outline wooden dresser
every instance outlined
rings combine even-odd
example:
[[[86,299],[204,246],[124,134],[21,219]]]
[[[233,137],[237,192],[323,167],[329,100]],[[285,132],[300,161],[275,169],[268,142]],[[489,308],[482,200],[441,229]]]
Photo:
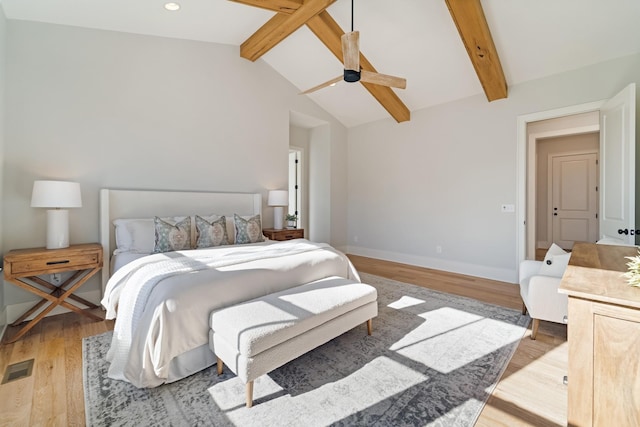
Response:
[[[627,256],[637,256],[637,248],[586,243],[577,243],[573,248],[570,261],[558,291],[569,295],[568,319],[569,362],[568,367],[568,426],[586,427],[591,426],[640,426],[640,288],[629,286],[622,274],[627,270]]]

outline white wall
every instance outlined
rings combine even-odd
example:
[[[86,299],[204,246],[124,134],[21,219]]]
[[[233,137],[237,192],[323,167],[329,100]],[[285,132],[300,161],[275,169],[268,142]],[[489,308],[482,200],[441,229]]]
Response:
[[[331,198],[331,162],[330,130],[328,125],[321,125],[310,130],[309,148],[309,228],[307,235],[310,240],[318,242],[330,242],[332,222],[331,219],[331,206],[333,202]]]
[[[5,232],[2,240],[5,250],[45,245],[45,211],[29,207],[33,180],[41,178],[77,180],[82,186],[83,208],[70,211],[70,243],[98,241],[98,191],[102,187],[210,191],[262,192],[265,197],[268,189],[286,188],[290,111],[297,111],[326,121],[331,144],[346,146],[346,129],[312,102],[261,60],[253,63],[239,57],[239,47],[10,20],[7,24],[6,146],[5,150],[3,207]],[[5,294],[7,305],[30,299],[30,295],[6,283]],[[346,188],[346,163],[331,168]],[[272,209],[264,207],[264,226],[272,226]],[[326,219],[320,221],[346,224],[346,215]]]
[[[6,19],[2,8],[0,5],[0,201],[3,200],[2,188],[3,178],[5,127],[5,90],[6,68],[5,52],[6,42]],[[3,328],[6,323],[6,314],[5,310],[6,306],[3,289],[0,286],[0,337]],[[4,253],[2,241],[3,233],[2,208],[0,208],[0,254]]]
[[[633,55],[542,79],[510,87],[508,98],[490,103],[481,95],[414,112],[410,122],[397,124],[391,120],[384,120],[350,129],[348,153],[348,212],[349,252],[358,254],[495,279],[515,283],[517,267],[516,213],[501,213],[501,204],[516,204],[517,189],[516,132],[516,116],[610,98],[632,81],[640,84],[640,55]]]

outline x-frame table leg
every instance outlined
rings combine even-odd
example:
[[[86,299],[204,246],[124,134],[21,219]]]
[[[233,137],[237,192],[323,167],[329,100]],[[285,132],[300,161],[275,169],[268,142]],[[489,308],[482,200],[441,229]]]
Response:
[[[73,295],[75,300],[79,299],[87,301],[72,294],[102,267],[97,267],[89,270],[80,270],[58,287],[54,285],[44,286],[50,289],[54,288],[51,293],[47,293],[33,286],[26,282],[21,278],[11,279],[10,281],[20,287],[43,298],[43,299],[35,305],[11,325],[13,326],[23,321],[49,301],[50,304],[6,342],[9,343],[14,342],[22,337],[51,311],[59,305],[97,321],[103,320],[102,318],[67,302],[65,300]],[[41,279],[38,281],[28,277],[28,279],[40,284]],[[75,281],[69,289],[63,289],[68,285]],[[91,304],[94,309],[96,304]],[[85,272],[84,276],[80,277]]]

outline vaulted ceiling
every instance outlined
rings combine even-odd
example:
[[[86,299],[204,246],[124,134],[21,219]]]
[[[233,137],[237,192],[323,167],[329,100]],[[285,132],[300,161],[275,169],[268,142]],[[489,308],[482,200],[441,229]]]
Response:
[[[342,82],[307,95],[348,127],[392,116],[398,122],[409,120],[412,111],[482,93],[487,102],[507,97],[509,86],[611,59],[640,52],[640,0],[537,0],[533,2],[493,0],[355,0],[354,29],[360,31],[361,68],[407,78],[407,88],[403,90],[368,84]],[[340,36],[351,28],[351,0],[177,0],[182,6],[178,13],[165,11],[162,0],[134,1],[118,0],[0,0],[6,18],[36,21],[221,43],[240,46],[239,54],[249,60],[264,60],[301,91],[333,78],[342,72]]]

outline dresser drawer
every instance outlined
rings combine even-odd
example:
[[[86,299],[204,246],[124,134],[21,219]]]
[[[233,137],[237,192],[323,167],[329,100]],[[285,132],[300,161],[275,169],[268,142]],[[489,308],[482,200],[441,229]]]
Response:
[[[75,270],[81,270],[98,266],[100,256],[98,253],[87,253],[68,256],[53,257],[44,259],[21,260],[10,263],[9,269],[14,276],[24,275],[27,276],[34,276],[39,274],[55,272],[58,268],[62,271]]]
[[[288,230],[285,232],[277,233],[275,237],[276,237],[276,240],[288,240],[292,239],[301,238],[303,237],[303,231],[301,230]]]
[[[300,238],[304,238],[304,229],[265,229],[263,231],[265,236],[272,240],[281,241],[295,239]]]
[[[4,262],[4,274],[6,280],[15,277],[27,277],[69,271],[90,269],[102,267],[102,246],[98,244],[84,244],[82,245],[74,245],[65,249],[48,250],[41,248],[17,250],[11,251],[5,255]]]

